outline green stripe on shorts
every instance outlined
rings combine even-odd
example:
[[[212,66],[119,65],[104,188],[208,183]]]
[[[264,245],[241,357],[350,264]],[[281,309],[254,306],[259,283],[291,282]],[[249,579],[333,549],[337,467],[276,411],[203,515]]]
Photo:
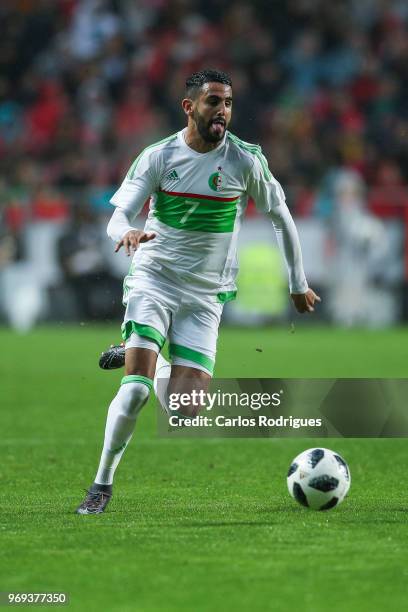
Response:
[[[152,390],[153,386],[153,380],[147,377],[140,375],[128,375],[123,377],[121,381],[121,385],[129,383],[134,383],[138,382],[146,385],[149,389],[150,390]]]
[[[232,291],[221,292],[217,294],[217,299],[219,303],[223,304],[230,301],[235,300],[237,295],[237,291],[236,290]]]
[[[180,345],[174,344],[170,344],[169,351],[171,358],[176,356],[187,360],[192,361],[206,368],[212,375],[215,363],[215,362],[207,356],[200,352]]]
[[[152,327],[147,325],[140,324],[134,321],[128,321],[125,323],[123,323],[121,328],[122,332],[122,337],[126,342],[133,332],[138,335],[149,339],[153,341],[158,345],[161,350],[165,342],[165,338],[159,331]]]

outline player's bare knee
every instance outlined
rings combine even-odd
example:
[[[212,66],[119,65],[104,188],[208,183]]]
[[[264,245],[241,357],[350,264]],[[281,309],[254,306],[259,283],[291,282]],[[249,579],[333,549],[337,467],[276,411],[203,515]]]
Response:
[[[154,378],[155,369],[157,360],[157,355],[153,350],[142,348],[128,348],[125,353],[125,375],[138,375],[150,378]]]

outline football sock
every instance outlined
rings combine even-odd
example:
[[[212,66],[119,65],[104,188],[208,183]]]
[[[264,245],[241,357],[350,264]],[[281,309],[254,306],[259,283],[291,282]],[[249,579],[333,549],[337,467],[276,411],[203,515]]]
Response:
[[[157,398],[166,413],[170,414],[170,411],[168,407],[168,403],[167,390],[171,372],[171,365],[160,353],[158,354],[154,382],[154,390]]]
[[[151,379],[142,376],[134,375],[126,376],[122,379],[121,386],[117,394],[110,404],[106,423],[104,444],[98,470],[96,475],[94,484],[111,485],[113,481],[114,474],[126,447],[132,436],[138,414],[146,402],[148,398],[152,383]]]

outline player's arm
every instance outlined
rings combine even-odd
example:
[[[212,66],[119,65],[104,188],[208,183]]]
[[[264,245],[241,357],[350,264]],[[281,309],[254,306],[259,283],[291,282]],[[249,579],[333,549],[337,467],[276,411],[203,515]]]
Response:
[[[320,297],[310,288],[308,287],[303,268],[301,248],[297,230],[295,224],[288,208],[284,201],[277,209],[273,209],[267,213],[272,220],[280,249],[284,256],[288,270],[290,294],[297,311],[301,313],[314,311],[314,304],[321,301]]]
[[[122,184],[112,198],[111,203],[116,207],[107,227],[107,235],[116,242],[115,253],[123,246],[128,255],[137,249],[140,243],[149,241],[155,237],[155,233],[147,233],[134,226],[134,219],[141,211],[146,201],[158,188],[157,171],[157,162],[149,152],[145,150],[133,164]]]
[[[269,171],[266,159],[260,153],[255,159],[253,167],[249,177],[247,190],[249,195],[254,198],[258,209],[271,218],[276,234],[279,247],[284,257],[288,272],[290,293],[296,310],[301,313],[314,311],[314,304],[321,301],[319,296],[308,286],[303,267],[301,248],[298,233],[294,221],[286,204],[285,197],[282,187]]]

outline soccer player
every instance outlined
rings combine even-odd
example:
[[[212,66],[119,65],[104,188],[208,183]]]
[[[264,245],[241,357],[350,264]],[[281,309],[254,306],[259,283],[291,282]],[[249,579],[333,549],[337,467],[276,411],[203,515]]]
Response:
[[[307,286],[298,235],[280,184],[272,175],[260,147],[243,141],[228,131],[232,108],[232,83],[225,73],[214,70],[205,70],[188,77],[182,107],[187,118],[187,128],[144,149],[132,164],[125,179],[110,202],[116,207],[106,231],[116,243],[116,253],[123,247],[128,255],[134,252],[131,268],[124,282],[124,301],[126,308],[122,332],[125,343],[125,375],[108,411],[103,450],[95,479],[77,513],[92,514],[103,512],[111,497],[114,473],[134,430],[138,414],[147,400],[155,379],[169,377],[169,389],[193,383],[197,388],[206,389],[213,373],[219,324],[223,305],[236,296],[235,278],[238,270],[236,252],[238,234],[249,196],[254,199],[258,208],[271,219],[288,269],[290,294],[298,312],[312,312],[319,297]],[[132,223],[150,196],[150,210],[144,229],[137,229]],[[172,366],[159,354],[167,337]],[[166,410],[166,393],[155,385],[161,403]]]

